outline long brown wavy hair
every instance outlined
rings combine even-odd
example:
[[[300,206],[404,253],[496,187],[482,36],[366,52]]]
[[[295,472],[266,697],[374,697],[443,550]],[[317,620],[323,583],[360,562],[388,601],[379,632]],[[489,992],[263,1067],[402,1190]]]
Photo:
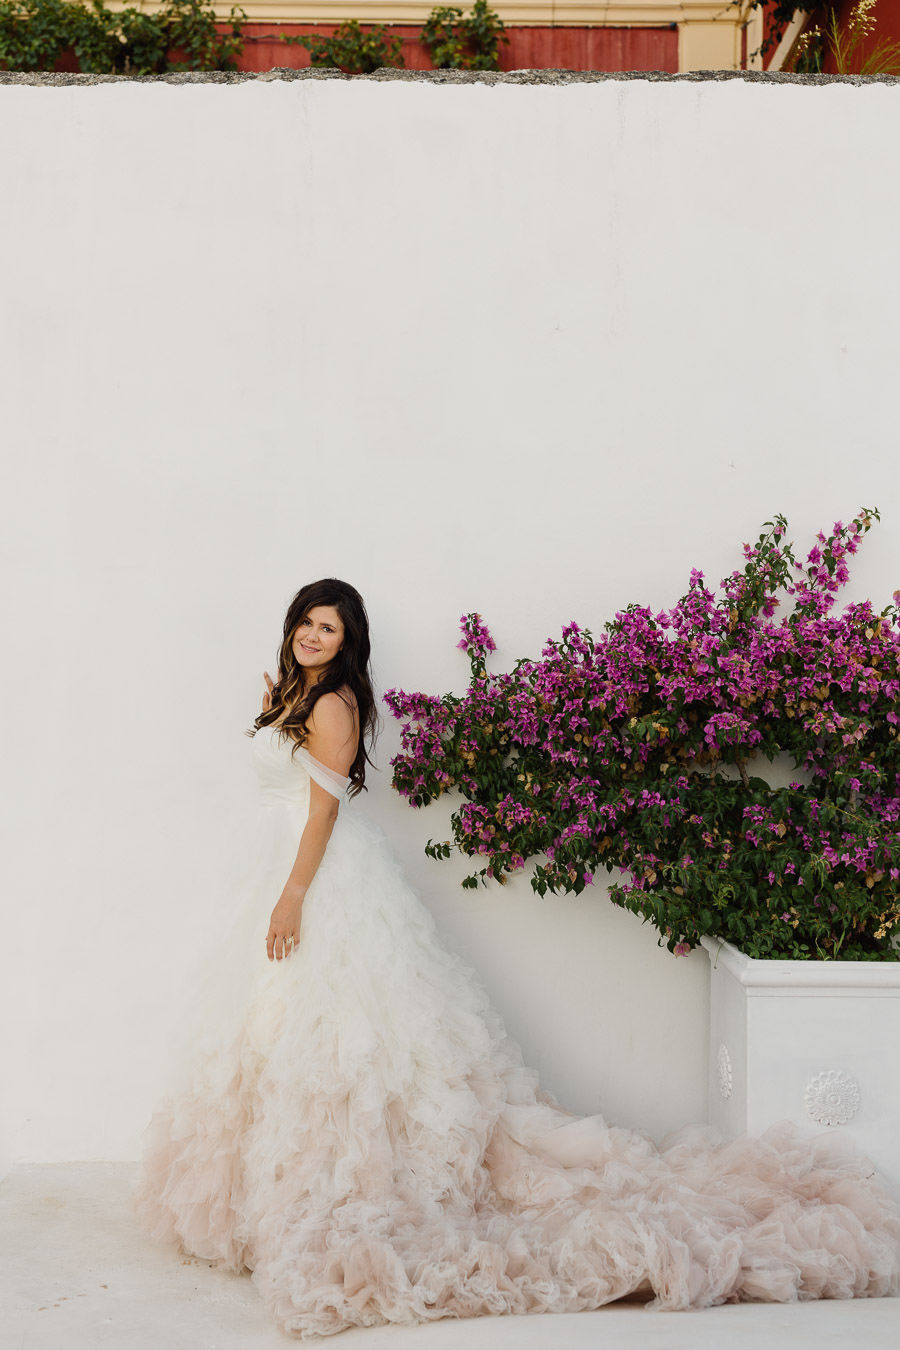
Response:
[[[334,578],[325,578],[305,586],[296,594],[289,607],[284,621],[283,638],[277,659],[278,678],[272,691],[270,708],[257,717],[250,734],[283,718],[280,730],[301,746],[308,740],[308,720],[318,699],[330,692],[337,692],[350,705],[345,691],[350,691],[355,699],[359,722],[359,739],[357,753],[349,774],[351,782],[350,795],[354,796],[364,788],[366,764],[373,763],[368,753],[378,727],[370,664],[370,643],[368,617],[362,597],[352,585]],[[293,654],[293,638],[298,625],[317,606],[330,606],[336,609],[345,628],[341,648],[320,679],[304,691],[304,671]]]

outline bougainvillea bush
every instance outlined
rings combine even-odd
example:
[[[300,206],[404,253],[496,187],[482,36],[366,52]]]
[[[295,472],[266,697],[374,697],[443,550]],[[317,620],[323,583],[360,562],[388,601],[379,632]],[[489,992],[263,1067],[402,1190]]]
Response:
[[[900,591],[880,613],[867,600],[836,610],[835,595],[848,579],[848,563],[879,513],[866,510],[819,536],[803,562],[796,559],[783,515],[767,523],[755,546],[744,545],[744,565],[722,581],[718,594],[693,570],[687,592],[672,610],[657,613],[633,603],[617,614],[598,638],[571,622],[537,659],[520,659],[509,673],[488,674],[486,660],[495,644],[478,613],[465,616],[460,644],[471,660],[471,681],[464,697],[388,691],[386,702],[402,725],[402,752],[393,759],[393,786],[418,807],[456,788],[463,799],[451,816],[455,847],[482,864],[462,884],[474,886],[530,866],[536,892],[582,892],[602,867],[612,874],[611,899],[655,925],[668,949],[683,955],[705,935],[728,940],[752,957],[769,958],[899,959],[894,934],[900,934],[900,616]],[[777,756],[787,756],[800,782],[771,787],[765,771]],[[448,857],[453,844],[429,841],[430,856]]]

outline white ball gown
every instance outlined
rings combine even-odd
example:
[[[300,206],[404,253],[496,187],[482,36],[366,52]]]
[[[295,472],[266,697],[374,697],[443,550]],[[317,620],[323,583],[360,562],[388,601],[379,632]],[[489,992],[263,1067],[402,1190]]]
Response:
[[[264,943],[271,910],[292,867],[308,807],[310,778],[341,797],[348,783],[269,727],[251,741],[262,792],[262,861],[219,970],[223,1006],[208,1009],[205,1044],[196,1044],[190,1071],[150,1124],[137,1198],[141,1221],[154,1237],[234,1271],[250,1270],[275,1319],[305,1338],[378,1323],[593,1309],[630,1294],[653,1299],[653,1306],[676,1310],[735,1301],[883,1295],[900,1291],[900,1214],[869,1168],[825,1138],[808,1140],[785,1125],[760,1139],[718,1144],[700,1127],[683,1132],[661,1152],[640,1134],[565,1112],[537,1083],[469,969],[441,944],[430,915],[408,887],[383,837],[344,800],[325,854],[304,902],[300,947],[287,961],[268,963]]]

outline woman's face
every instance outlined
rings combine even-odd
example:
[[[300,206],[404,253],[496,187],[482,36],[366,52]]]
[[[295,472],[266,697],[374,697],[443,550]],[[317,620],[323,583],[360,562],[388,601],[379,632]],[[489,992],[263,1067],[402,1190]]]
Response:
[[[329,606],[316,606],[311,609],[294,630],[292,641],[292,649],[296,662],[315,679],[319,678],[341,649],[344,637],[344,626],[336,608]]]

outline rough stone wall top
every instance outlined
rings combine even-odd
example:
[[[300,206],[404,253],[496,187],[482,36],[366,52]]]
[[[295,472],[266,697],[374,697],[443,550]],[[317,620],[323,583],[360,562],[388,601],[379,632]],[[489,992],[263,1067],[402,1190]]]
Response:
[[[507,72],[446,70],[424,71],[384,68],[367,75],[348,75],[338,69],[308,67],[303,69],[275,68],[266,72],[181,72],[147,76],[0,71],[0,85],[27,85],[44,87],[85,86],[116,82],[173,84],[241,84],[250,81],[262,82],[308,80],[366,80],[378,82],[412,82],[442,84],[564,85],[613,81],[640,81],[682,83],[722,82],[737,80],[759,84],[782,85],[786,84],[816,87],[837,84],[864,86],[875,84],[900,85],[900,76],[823,75],[802,75],[773,72],[716,70],[673,73],[654,71],[633,71],[617,72],[554,70],[522,70]]]

